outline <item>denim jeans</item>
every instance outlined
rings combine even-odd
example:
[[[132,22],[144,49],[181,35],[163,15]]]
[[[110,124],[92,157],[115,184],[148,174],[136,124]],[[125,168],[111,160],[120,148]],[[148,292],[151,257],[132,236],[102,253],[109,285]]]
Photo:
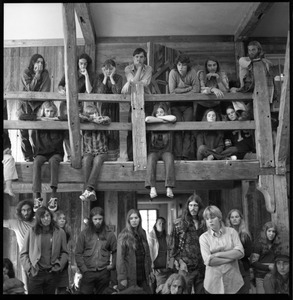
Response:
[[[188,158],[190,154],[191,148],[191,131],[175,131],[174,136],[174,154],[176,158],[179,157],[183,157]],[[187,106],[175,106],[171,107],[171,113],[176,116],[176,118],[177,122],[192,121],[193,119],[193,107]]]
[[[103,164],[108,158],[108,154],[107,153],[101,154],[95,156],[89,153],[86,153],[83,157],[82,161],[83,173],[84,173],[86,186],[89,187],[93,188],[95,191],[97,183],[99,174]]]
[[[81,277],[80,286],[80,294],[102,294],[103,290],[108,287],[110,282],[110,271],[108,271],[105,267],[105,269],[98,271],[88,271],[84,273],[82,279]]]
[[[209,148],[205,145],[200,145],[197,150],[197,160],[202,160],[210,155],[213,155],[215,160],[220,160],[224,159],[224,158],[229,155],[222,155],[222,153],[218,153]]]
[[[172,153],[168,152],[152,152],[148,154],[147,163],[147,172],[146,176],[145,185],[146,188],[155,187],[156,185],[156,178],[157,162],[160,158],[164,161],[166,178],[165,179],[165,187],[174,187],[175,185],[175,178],[174,161],[174,157]]]
[[[56,274],[45,271],[40,270],[36,276],[29,276],[28,285],[28,294],[55,294],[55,292],[57,284],[56,278],[58,278]]]
[[[40,194],[42,190],[41,186],[42,182],[41,177],[41,169],[43,164],[47,161],[49,162],[50,176],[50,187],[56,187],[57,189],[58,184],[59,163],[64,160],[61,154],[55,154],[50,157],[48,156],[38,155],[34,158],[33,167],[33,192],[35,193],[39,192]]]

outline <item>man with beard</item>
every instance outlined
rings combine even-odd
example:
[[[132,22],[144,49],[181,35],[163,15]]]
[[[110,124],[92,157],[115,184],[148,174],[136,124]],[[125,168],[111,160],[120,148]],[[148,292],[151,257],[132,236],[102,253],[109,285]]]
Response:
[[[80,294],[102,294],[105,289],[109,286],[111,270],[116,269],[116,262],[117,240],[115,234],[109,229],[104,220],[104,210],[100,207],[94,207],[90,213],[88,225],[84,230],[82,230],[78,237],[75,253],[75,257],[77,265],[82,274],[82,278],[80,282]]]
[[[256,41],[251,41],[248,45],[248,57],[241,57],[239,60],[239,74],[240,86],[239,88],[233,87],[229,91],[233,93],[239,92],[246,93],[252,93],[254,90],[254,80],[253,67],[253,63],[258,61],[262,61],[266,68],[266,72],[269,91],[270,103],[273,101],[274,87],[273,79],[269,71],[272,64],[269,60],[264,57],[264,53],[262,47],[260,43]],[[243,111],[238,119],[239,121],[243,120],[253,119],[252,109],[251,104],[253,103],[248,103],[247,111]]]
[[[24,243],[24,237],[25,235],[28,231],[35,223],[33,207],[34,205],[33,201],[29,200],[23,200],[18,203],[16,207],[16,215],[17,219],[13,219],[3,220],[3,227],[7,228],[14,231],[16,235],[16,238],[19,249],[19,252],[22,248]],[[22,274],[22,280],[25,285],[25,288],[27,292],[27,285],[28,281],[27,276],[22,266],[21,270]]]
[[[183,275],[187,284],[187,293],[191,294],[193,286],[195,294],[204,294],[203,283],[205,268],[200,250],[199,237],[205,230],[204,221],[202,217],[203,205],[201,198],[198,195],[194,194],[187,199],[184,210],[181,217],[175,220],[172,231],[169,248],[170,250],[170,258],[174,261],[174,265],[179,274]],[[169,265],[171,268],[171,261]]]

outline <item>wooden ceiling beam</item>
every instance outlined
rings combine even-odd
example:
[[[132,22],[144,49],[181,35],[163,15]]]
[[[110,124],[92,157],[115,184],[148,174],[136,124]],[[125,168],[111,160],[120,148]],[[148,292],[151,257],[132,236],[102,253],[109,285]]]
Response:
[[[75,3],[74,6],[75,10],[83,35],[86,44],[90,45],[94,45],[95,43],[95,32],[89,8],[89,3]]]
[[[242,41],[247,39],[253,32],[266,12],[267,13],[272,6],[273,6],[275,2],[253,2],[255,3],[251,3],[250,9],[248,11],[244,16],[239,25],[234,35],[234,41]],[[249,5],[248,2],[247,5]]]

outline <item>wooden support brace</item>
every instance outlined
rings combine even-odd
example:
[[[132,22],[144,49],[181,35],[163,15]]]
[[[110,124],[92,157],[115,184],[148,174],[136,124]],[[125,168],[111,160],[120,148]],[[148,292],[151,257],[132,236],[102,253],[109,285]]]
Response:
[[[269,213],[274,213],[276,208],[275,199],[275,192],[274,179],[274,175],[260,175],[259,178],[257,186],[257,188],[264,196],[265,200],[266,208]]]
[[[131,104],[132,108],[131,112],[132,118],[132,127],[133,153],[134,171],[142,170],[146,170],[147,165],[146,132],[145,118],[144,103],[144,89],[142,84],[137,84],[134,86],[132,86],[131,93]]]
[[[69,136],[71,152],[71,163],[72,167],[77,168],[81,168],[81,154],[80,131],[79,111],[78,104],[78,97],[77,74],[76,62],[77,58],[76,53],[76,29],[75,22],[74,3],[63,3],[63,16],[64,38],[64,49],[65,55],[64,64],[65,70],[66,90],[67,112],[68,116]]]

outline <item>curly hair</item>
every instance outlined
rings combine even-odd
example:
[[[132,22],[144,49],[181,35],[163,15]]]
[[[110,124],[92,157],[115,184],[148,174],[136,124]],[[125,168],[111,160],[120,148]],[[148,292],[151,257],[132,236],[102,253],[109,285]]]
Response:
[[[269,241],[267,237],[267,230],[271,228],[272,228],[275,230],[276,234],[273,240],[272,241],[272,245],[278,254],[281,249],[281,240],[280,238],[278,229],[275,223],[271,221],[269,221],[264,224],[260,233],[259,236],[258,240],[262,246],[262,252],[265,253],[269,252],[270,248],[269,247]]]
[[[231,209],[228,213],[226,219],[226,225],[227,227],[231,227],[235,229],[231,223],[230,219],[233,212],[237,212],[240,218],[240,222],[238,230],[238,232],[241,242],[243,243],[248,239],[252,240],[251,239],[251,235],[247,227],[242,213],[237,209]]]
[[[171,286],[174,281],[179,280],[181,280],[180,281],[182,285],[182,294],[186,294],[187,292],[187,284],[185,279],[183,275],[176,273],[172,273],[174,274],[171,274],[165,283],[162,289],[162,294],[170,294],[171,292]]]
[[[34,65],[40,57],[41,58],[43,59],[43,69],[45,69],[46,65],[45,61],[43,56],[39,54],[35,54],[31,57],[28,68],[31,71],[29,72],[34,72]]]
[[[193,201],[195,201],[198,205],[198,213],[196,217],[196,220],[197,218],[199,224],[199,228],[204,228],[205,225],[204,224],[203,216],[204,206],[201,197],[195,193],[193,193],[186,201],[183,212],[182,211],[181,222],[180,220],[181,225],[185,230],[189,227],[194,225],[193,220],[193,218],[189,210],[189,204]]]
[[[185,54],[181,53],[176,57],[176,58],[173,65],[173,69],[175,69],[178,73],[177,66],[177,65],[180,61],[180,63],[188,65],[187,66],[187,71],[188,73],[191,69],[191,62],[189,56]]]
[[[31,222],[33,220],[35,213],[33,210],[34,204],[32,200],[30,200],[26,199],[19,202],[16,207],[16,216],[18,219],[23,221],[24,219],[24,218],[21,212],[23,206],[26,205],[30,206],[31,210],[31,213],[29,219],[27,221]]]
[[[77,61],[77,69],[79,69],[79,60],[81,59],[85,59],[87,62],[87,68],[86,66],[87,71],[89,71],[91,67],[92,63],[92,60],[88,54],[84,53],[83,53],[79,55]]]

